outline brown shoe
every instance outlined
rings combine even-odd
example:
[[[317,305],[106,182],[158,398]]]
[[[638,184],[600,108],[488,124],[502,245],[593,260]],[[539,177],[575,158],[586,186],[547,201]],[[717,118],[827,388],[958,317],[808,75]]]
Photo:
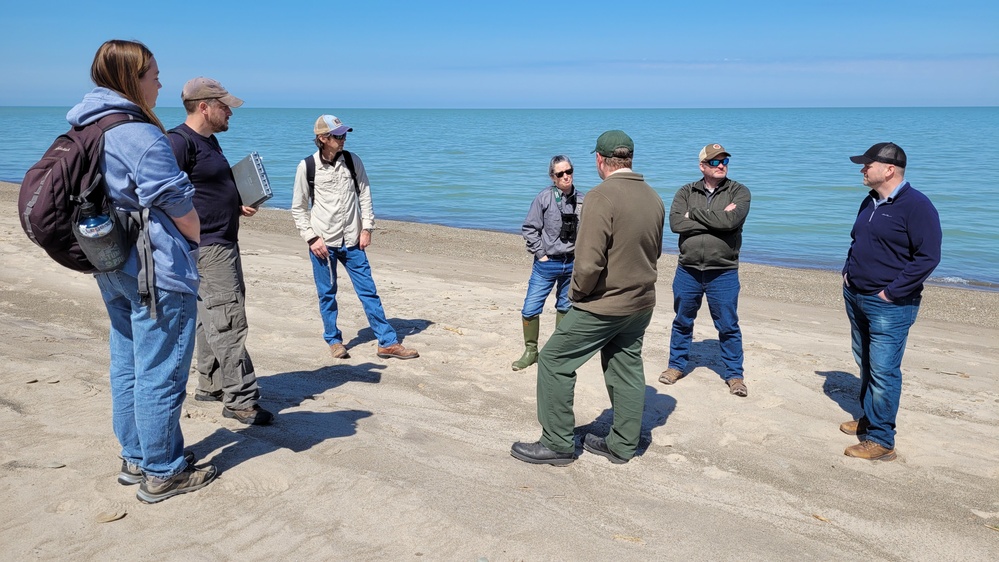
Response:
[[[346,359],[350,357],[350,356],[345,346],[341,343],[336,343],[329,346],[333,358],[338,359]]]
[[[861,435],[867,433],[868,423],[865,418],[861,420],[855,420],[842,423],[839,427],[840,431],[848,435]]]
[[[748,389],[745,384],[744,379],[740,377],[741,378],[733,378],[726,381],[727,384],[730,389],[730,393],[737,396],[742,397],[748,396]]]
[[[874,461],[876,460],[889,461],[896,459],[896,452],[892,449],[888,449],[872,441],[865,440],[860,443],[849,447],[844,450],[844,455]]]
[[[416,350],[404,347],[401,343],[397,343],[387,347],[377,347],[377,356],[381,358],[387,358],[410,359],[419,357],[419,354]]]
[[[683,372],[677,369],[673,368],[668,368],[667,370],[663,371],[658,380],[662,383],[667,385],[671,385],[675,383],[680,379],[684,377]]]

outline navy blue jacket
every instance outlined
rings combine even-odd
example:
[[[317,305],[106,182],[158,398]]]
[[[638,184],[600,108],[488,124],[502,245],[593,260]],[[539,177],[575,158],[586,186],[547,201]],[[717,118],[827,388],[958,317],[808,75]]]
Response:
[[[862,294],[875,295],[884,290],[888,299],[894,301],[901,298],[917,296],[921,293],[924,282],[940,262],[942,235],[938,212],[928,198],[905,182],[894,197],[875,207],[878,195],[873,189],[861,205],[851,234],[852,242],[842,271],[851,287]]]

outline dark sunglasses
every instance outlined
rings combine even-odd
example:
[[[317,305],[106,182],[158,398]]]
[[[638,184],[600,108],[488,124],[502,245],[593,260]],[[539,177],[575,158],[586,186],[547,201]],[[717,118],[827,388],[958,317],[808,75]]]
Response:
[[[730,160],[731,159],[727,157],[722,159],[713,159],[705,161],[710,167],[716,167],[720,165],[728,165]]]
[[[555,172],[555,177],[561,179],[563,176],[568,175],[573,175],[574,169],[573,171],[573,167],[568,169],[560,172]]]
[[[337,140],[344,140],[346,137],[346,133],[339,135],[333,134],[331,133],[327,135],[327,136],[332,139]]]

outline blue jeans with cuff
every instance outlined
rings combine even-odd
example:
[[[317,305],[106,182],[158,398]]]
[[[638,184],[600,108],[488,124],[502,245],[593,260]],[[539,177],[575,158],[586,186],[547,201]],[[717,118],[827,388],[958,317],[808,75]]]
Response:
[[[369,324],[375,335],[380,347],[388,347],[399,342],[397,334],[387,320],[373,280],[370,266],[365,252],[357,246],[348,247],[344,246],[339,248],[327,247],[331,259],[321,260],[309,251],[319,301],[319,305],[324,327],[324,340],[330,345],[343,342],[342,332],[337,328],[338,308],[336,300],[337,292],[336,263],[341,263],[346,270],[361,303]]]
[[[558,312],[567,312],[571,306],[568,294],[573,268],[573,261],[570,257],[566,259],[552,258],[542,262],[535,256],[527,293],[521,315],[527,319],[541,314],[546,300],[551,293],[552,289],[556,287],[556,303],[555,307]]]

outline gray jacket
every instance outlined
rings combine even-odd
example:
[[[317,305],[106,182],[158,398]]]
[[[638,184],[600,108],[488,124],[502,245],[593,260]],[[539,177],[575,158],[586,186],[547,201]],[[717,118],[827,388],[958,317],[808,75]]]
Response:
[[[562,226],[562,214],[574,214],[578,217],[581,213],[584,194],[573,186],[573,193],[565,197],[555,186],[550,185],[536,196],[532,203],[526,218],[522,226],[522,234],[526,244],[527,251],[531,253],[537,258],[566,254],[574,252],[574,242],[563,242],[559,237]]]

